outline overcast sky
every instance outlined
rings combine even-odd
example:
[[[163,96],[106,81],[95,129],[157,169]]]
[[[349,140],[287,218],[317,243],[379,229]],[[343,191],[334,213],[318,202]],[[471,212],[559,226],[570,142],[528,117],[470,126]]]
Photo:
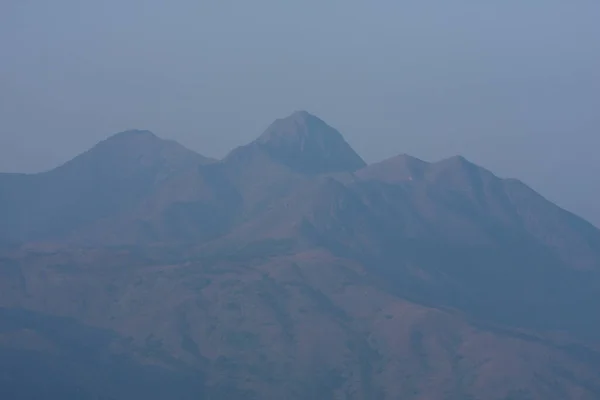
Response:
[[[251,141],[274,119],[305,108],[340,130],[366,161],[375,161],[403,152],[432,161],[459,153],[502,176],[519,177],[550,199],[600,224],[600,22],[599,0],[504,0],[500,1],[354,0],[204,0],[143,1],[119,0],[0,0],[0,171],[33,172],[56,166],[111,134],[130,128],[150,129],[162,137],[175,139],[206,156],[220,157],[235,146]]]

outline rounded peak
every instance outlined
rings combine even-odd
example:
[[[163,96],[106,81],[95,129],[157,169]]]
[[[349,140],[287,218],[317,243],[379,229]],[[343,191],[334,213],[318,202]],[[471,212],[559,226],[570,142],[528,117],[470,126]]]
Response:
[[[400,154],[390,158],[381,162],[382,163],[398,164],[402,164],[418,166],[425,166],[429,164],[429,163],[423,160],[405,153]]]
[[[448,164],[467,165],[473,165],[473,163],[472,163],[463,156],[461,155],[456,155],[441,160],[436,163],[437,164]]]
[[[156,135],[152,132],[148,130],[144,129],[130,129],[123,131],[116,134],[117,135],[147,135],[154,136]]]
[[[130,129],[111,135],[92,148],[128,148],[133,146],[138,147],[158,146],[161,143],[166,141],[160,138],[152,132],[148,130]]]
[[[464,171],[470,173],[475,173],[478,171],[486,171],[485,168],[481,167],[465,158],[464,156],[460,155],[456,155],[445,159],[443,159],[433,164],[432,165],[434,170],[445,170]]]
[[[206,164],[213,161],[187,148],[175,141],[162,139],[148,130],[131,129],[117,133],[100,142],[54,170],[61,171],[68,169],[75,171],[80,170],[110,170],[119,168],[123,171],[155,165],[166,165],[176,168]]]
[[[157,139],[158,137],[152,132],[148,130],[134,129],[130,129],[115,134],[109,137],[107,140],[121,139],[142,138],[150,138]]]
[[[491,181],[499,178],[495,176],[492,172],[468,160],[464,156],[457,155],[442,160],[432,164],[429,173],[429,177],[431,180],[453,184],[457,186],[466,184],[473,185],[480,185],[485,181]]]
[[[137,149],[141,151],[145,151],[162,146],[169,141],[167,141],[162,139],[149,130],[134,129],[130,129],[111,135],[91,148],[90,151],[133,151],[133,149]]]
[[[430,164],[427,162],[412,156],[405,154],[401,154],[376,163],[372,164],[363,169],[358,172],[358,176],[364,179],[371,179],[389,183],[398,183],[422,178]]]

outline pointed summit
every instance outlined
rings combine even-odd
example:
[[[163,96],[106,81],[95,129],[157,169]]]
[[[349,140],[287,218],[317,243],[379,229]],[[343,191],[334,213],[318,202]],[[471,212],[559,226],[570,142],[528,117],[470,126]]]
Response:
[[[358,170],[366,165],[362,159],[350,146],[338,131],[327,124],[319,118],[305,111],[297,111],[285,118],[278,119],[270,125],[264,133],[257,139],[256,143],[268,152],[271,157],[281,163],[299,172],[313,174]]]

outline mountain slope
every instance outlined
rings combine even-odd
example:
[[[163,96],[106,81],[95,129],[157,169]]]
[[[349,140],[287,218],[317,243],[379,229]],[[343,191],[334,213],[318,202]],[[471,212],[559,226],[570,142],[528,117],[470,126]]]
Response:
[[[185,399],[198,398],[203,392],[202,382],[196,377],[191,379],[189,373],[175,374],[166,366],[144,365],[139,354],[122,338],[109,331],[90,327],[69,319],[53,317],[23,310],[0,309],[0,396],[5,399],[24,400],[45,398],[70,400],[91,399],[101,399],[105,400],[123,398],[163,399],[168,394]]]
[[[47,345],[65,334],[63,317],[93,330],[74,328],[74,347],[61,340],[65,354],[83,343],[93,347],[98,329],[117,338],[99,347],[112,357],[126,356],[127,362],[111,364],[90,354],[79,360],[58,360],[82,369],[76,380],[84,380],[87,394],[125,400],[128,387],[109,377],[98,382],[90,378],[98,368],[120,368],[145,390],[153,386],[143,381],[154,374],[168,387],[179,379],[180,395],[224,399],[459,399],[526,400],[599,399],[600,391],[600,230],[555,205],[516,179],[502,179],[458,156],[430,164],[404,154],[367,167],[336,131],[308,113],[299,112],[274,123],[260,138],[231,152],[224,160],[211,161],[144,131],[119,134],[58,169],[39,175],[0,174],[0,213],[8,224],[0,228],[4,242],[0,253],[0,352],[33,362],[24,366],[46,372],[48,360],[56,360]],[[23,312],[33,313],[35,321],[61,320],[55,331],[14,323]],[[60,369],[58,380],[70,394],[68,371]],[[54,241],[50,250],[34,241]],[[34,347],[35,357],[22,353]],[[160,366],[148,373],[144,366]],[[156,392],[157,399],[169,396]]]
[[[182,173],[195,170],[212,161],[189,150],[175,142],[161,139],[147,131],[126,131],[113,136],[72,160],[51,171],[32,175],[0,175],[0,184],[2,195],[0,199],[0,211],[7,222],[0,227],[0,236],[8,240],[24,242],[35,240],[55,240],[68,239],[104,220],[129,213],[166,181]]]
[[[316,398],[386,399],[509,398],[518,395],[532,399],[596,399],[600,391],[600,353],[598,349],[576,340],[538,332],[480,323],[459,310],[418,304],[391,293],[359,263],[320,251],[304,252],[264,259],[260,253],[245,253],[238,261],[228,252],[215,259],[205,258],[180,263],[163,251],[158,258],[147,255],[142,260],[133,252],[111,253],[105,249],[100,257],[90,251],[32,255],[12,258],[14,277],[1,280],[12,288],[2,287],[0,303],[4,306],[19,304],[41,313],[72,317],[92,326],[102,326],[126,338],[154,364],[165,353],[183,363],[174,370],[199,369],[197,384],[205,378],[208,392],[226,387],[238,393],[220,398]],[[44,281],[44,276],[54,276],[50,282]]]
[[[368,167],[357,174],[362,180],[390,184],[403,188],[411,197],[417,213],[447,241],[464,240],[469,243],[486,240],[496,243],[500,240],[533,240],[550,249],[571,267],[586,270],[600,269],[600,231],[588,222],[553,204],[517,179],[500,179],[489,171],[473,164],[461,157],[455,157],[430,164],[414,159],[401,163],[395,158]],[[409,177],[390,181],[392,175],[399,177]],[[456,218],[454,222],[446,220],[453,214]]]

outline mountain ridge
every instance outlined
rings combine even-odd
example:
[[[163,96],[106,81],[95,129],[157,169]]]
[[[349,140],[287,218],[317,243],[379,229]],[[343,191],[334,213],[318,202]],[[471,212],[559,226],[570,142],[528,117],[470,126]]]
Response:
[[[29,346],[35,357],[26,357],[17,382],[26,382],[22,370],[48,371],[47,362],[81,366],[86,381],[77,382],[91,398],[126,399],[139,390],[109,376],[91,380],[96,365],[125,365],[123,371],[135,386],[152,376],[145,366],[162,382],[182,382],[179,393],[190,398],[202,393],[210,399],[314,398],[447,400],[451,399],[596,400],[600,395],[600,231],[584,220],[555,205],[518,180],[501,178],[459,156],[431,163],[404,154],[367,166],[335,129],[301,111],[270,125],[262,136],[219,160],[210,160],[146,131],[128,131],[115,135],[52,172],[34,175],[0,174],[0,220],[0,284],[0,354],[23,356],[23,346]],[[96,329],[113,334],[101,348],[107,359],[49,358],[48,342],[68,354],[78,342],[93,346]],[[92,328],[75,332],[76,344],[64,339],[73,323]],[[73,393],[65,367],[57,379]],[[53,320],[56,330],[49,332],[37,320]],[[135,362],[119,364],[122,356]]]

